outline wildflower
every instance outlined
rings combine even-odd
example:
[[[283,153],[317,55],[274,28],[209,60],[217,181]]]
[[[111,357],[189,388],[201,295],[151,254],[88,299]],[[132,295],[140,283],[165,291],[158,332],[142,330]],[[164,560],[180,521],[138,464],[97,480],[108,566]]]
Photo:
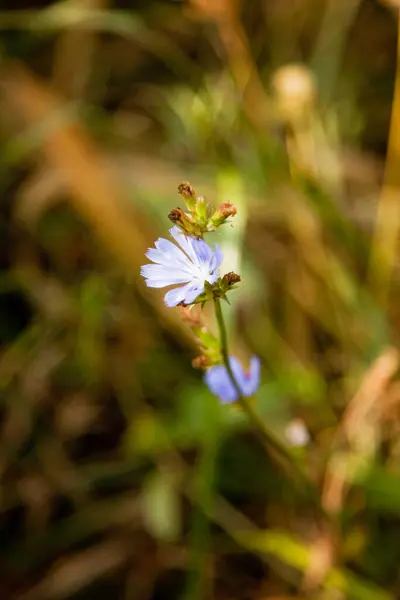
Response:
[[[229,362],[234,378],[243,396],[247,397],[253,395],[258,390],[260,379],[260,362],[257,356],[253,356],[251,360],[248,372],[245,371],[237,358],[233,356],[229,358]],[[238,398],[238,392],[233,384],[226,368],[224,365],[218,365],[211,368],[206,372],[205,381],[211,392],[220,398],[221,402],[226,403],[235,402]]]
[[[155,263],[141,266],[141,274],[146,280],[146,286],[158,288],[174,285],[180,286],[167,292],[164,299],[167,306],[172,307],[182,303],[186,305],[193,303],[199,295],[203,293],[205,288],[205,281],[212,285],[219,279],[219,267],[223,258],[220,248],[216,244],[214,252],[204,240],[191,238],[183,234],[178,227],[173,227],[170,231],[171,235],[181,248],[166,239],[160,237],[155,243],[155,247],[148,250],[145,256]]]

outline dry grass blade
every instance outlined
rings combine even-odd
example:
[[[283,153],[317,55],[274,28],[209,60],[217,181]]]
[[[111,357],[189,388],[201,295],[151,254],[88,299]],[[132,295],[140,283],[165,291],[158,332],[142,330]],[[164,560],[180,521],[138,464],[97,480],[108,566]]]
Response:
[[[398,238],[400,226],[400,208],[399,204],[400,172],[399,164],[400,150],[400,13],[398,14],[397,64],[394,95],[392,110],[388,148],[383,184],[379,200],[371,252],[369,278],[370,286],[382,303],[386,303],[393,271],[396,264],[398,249]]]
[[[92,548],[83,551],[67,558],[54,565],[46,577],[28,592],[19,596],[19,600],[38,600],[67,598],[83,588],[93,581],[103,577],[107,574],[116,570],[122,566],[127,559],[129,550],[126,543],[121,540],[116,539],[106,541]]]
[[[347,441],[351,450],[364,456],[373,451],[377,442],[379,424],[379,418],[381,411],[379,404],[388,387],[391,379],[399,367],[399,352],[393,348],[388,348],[373,364],[365,375],[359,388],[350,403],[344,415],[341,426],[336,433],[334,444],[337,449],[343,441]],[[350,457],[345,456],[337,450],[332,456],[327,467],[322,495],[322,502],[325,509],[331,514],[338,514],[342,508],[348,484],[348,470],[350,466]]]
[[[346,436],[349,441],[355,440],[360,434],[360,430],[366,418],[371,414],[377,403],[385,392],[390,381],[397,370],[399,365],[399,354],[397,350],[393,348],[389,348],[378,358],[366,374],[358,391],[352,400],[345,414],[343,421],[343,429]]]

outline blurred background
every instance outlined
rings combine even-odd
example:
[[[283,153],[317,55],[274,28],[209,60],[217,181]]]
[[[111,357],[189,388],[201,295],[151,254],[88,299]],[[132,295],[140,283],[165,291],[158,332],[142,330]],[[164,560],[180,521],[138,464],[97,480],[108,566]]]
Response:
[[[395,600],[400,598],[400,394],[399,365],[400,295],[398,255],[400,162],[400,85],[397,0],[347,0],[1,0],[0,11],[0,598],[7,600],[201,600]],[[146,249],[169,230],[168,211],[181,204],[176,187],[185,179],[212,205],[228,200],[238,207],[238,217],[206,240],[221,245],[225,257],[223,272],[235,270],[243,279],[225,311],[232,351],[246,364],[254,353],[262,359],[262,383],[255,402],[260,416],[308,476],[306,487],[263,446],[239,409],[220,405],[203,384],[201,371],[191,368],[197,341],[177,309],[165,309],[161,291],[146,289],[138,274]],[[205,309],[203,319],[215,331],[213,315]]]

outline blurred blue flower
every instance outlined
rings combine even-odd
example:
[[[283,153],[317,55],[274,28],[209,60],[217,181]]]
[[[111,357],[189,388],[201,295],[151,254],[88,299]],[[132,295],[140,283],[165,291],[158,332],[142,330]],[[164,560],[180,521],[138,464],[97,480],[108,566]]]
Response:
[[[219,277],[219,267],[223,259],[222,253],[217,244],[214,252],[203,239],[195,239],[184,235],[178,227],[173,227],[170,231],[171,235],[179,245],[179,247],[167,239],[159,238],[155,243],[155,247],[148,250],[145,256],[155,263],[141,266],[141,275],[145,278],[147,287],[161,288],[172,285],[180,286],[167,292],[164,298],[166,305],[170,307],[176,306],[181,302],[191,304],[204,290],[204,285],[206,281],[213,285]]]
[[[221,402],[226,403],[235,402],[238,398],[238,394],[224,365],[218,365],[209,369],[205,375],[205,381],[211,392],[220,398]],[[254,356],[252,357],[249,370],[245,371],[237,358],[232,356],[229,361],[234,377],[241,391],[243,396],[251,396],[257,391],[260,381],[260,362],[258,357]]]

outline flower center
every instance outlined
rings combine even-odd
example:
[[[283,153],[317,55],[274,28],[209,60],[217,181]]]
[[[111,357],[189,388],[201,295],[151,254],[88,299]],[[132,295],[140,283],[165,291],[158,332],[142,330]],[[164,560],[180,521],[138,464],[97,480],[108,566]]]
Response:
[[[211,284],[211,276],[209,271],[209,267],[208,265],[203,263],[197,268],[197,277],[202,281],[209,281]]]

